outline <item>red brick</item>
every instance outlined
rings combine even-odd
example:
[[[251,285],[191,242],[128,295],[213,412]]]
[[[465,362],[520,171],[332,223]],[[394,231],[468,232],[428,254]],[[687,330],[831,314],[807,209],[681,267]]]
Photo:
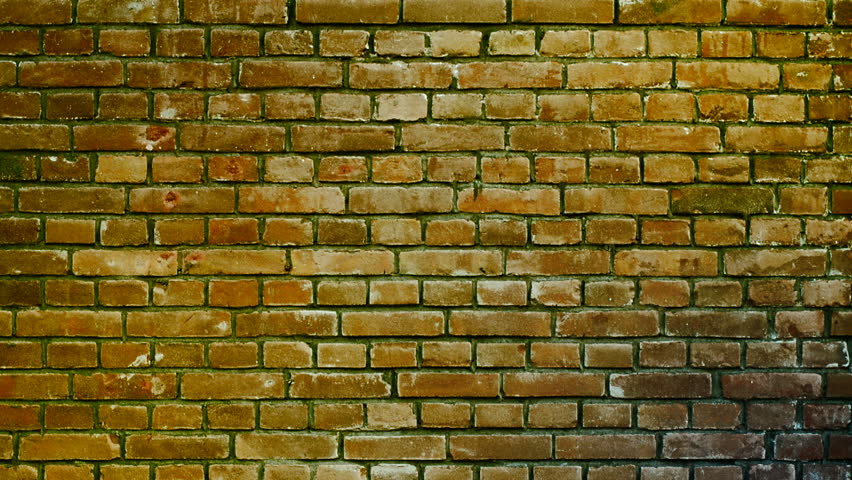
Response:
[[[287,131],[279,127],[253,126],[191,125],[182,125],[181,138],[181,148],[190,151],[214,151],[239,152],[243,151],[256,152],[276,152],[283,151]]]
[[[126,457],[130,459],[155,459],[159,460],[180,459],[211,459],[226,458],[228,454],[228,437],[223,435],[198,436],[159,435],[129,435],[125,443]]]
[[[466,63],[459,66],[457,72],[459,89],[484,88],[561,88],[563,80],[563,69],[561,64],[556,62],[537,62],[533,63],[519,62],[505,62],[475,63]]]
[[[75,149],[83,151],[125,150],[142,151],[175,151],[175,129],[170,127],[138,125],[85,125],[74,127]]]
[[[138,8],[130,8],[116,4],[107,0],[80,0],[77,6],[77,21],[83,23],[177,23],[179,15],[178,0],[153,0],[146,5],[142,5]]]
[[[734,375],[723,375],[721,378],[723,394],[726,398],[741,399],[770,398],[818,398],[822,396],[822,378],[818,374],[800,373],[746,373]]]
[[[702,62],[678,62],[676,69],[677,87],[691,89],[732,89],[737,90],[746,89],[753,90],[774,89],[778,87],[780,79],[779,68],[775,65],[757,63],[718,61],[706,61]]]
[[[451,5],[435,0],[405,0],[403,6],[403,17],[405,22],[424,23],[505,23],[507,18],[505,0],[462,0]]]
[[[337,317],[334,312],[326,311],[277,311],[260,313],[238,314],[236,318],[236,333],[238,337],[275,336],[307,335],[312,336],[332,336],[337,334]]]
[[[803,2],[796,0],[777,0],[769,4],[754,0],[730,0],[727,5],[726,23],[735,24],[770,25],[824,25],[826,21],[826,2],[821,0]]]
[[[287,3],[271,0],[244,0],[239,3],[235,3],[224,0],[187,0],[184,6],[186,19],[195,23],[229,23],[252,24],[287,24]]]
[[[93,435],[69,434],[45,434],[43,435],[30,435],[22,438],[20,442],[19,458],[26,461],[79,460],[95,460],[99,461],[117,459],[120,455],[120,448],[118,435],[97,434]]]
[[[709,398],[712,393],[712,380],[709,374],[692,373],[684,374],[639,373],[637,374],[614,375],[610,376],[610,394],[617,398]]]
[[[241,86],[248,88],[293,87],[338,87],[342,85],[343,73],[341,62],[332,61],[319,61],[315,62],[264,60],[248,60],[241,64],[239,81]]]
[[[405,151],[442,151],[495,150],[502,150],[504,146],[504,128],[496,126],[464,125],[413,125],[402,127],[402,146]]]
[[[389,397],[391,393],[391,385],[383,378],[382,374],[365,373],[361,374],[309,373],[296,373],[291,375],[289,396],[293,398],[378,398]]]
[[[119,61],[106,60],[102,61],[84,61],[62,62],[57,61],[21,62],[19,86],[50,88],[121,86],[124,82],[122,65]]]
[[[763,338],[768,332],[768,321],[764,312],[742,312],[682,311],[667,313],[666,318],[666,326],[668,335],[698,337]]]
[[[388,151],[394,149],[394,127],[376,126],[362,126],[344,127],[322,126],[294,126],[292,132],[293,150],[299,152],[324,152],[347,151]]]
[[[194,400],[207,399],[251,399],[284,398],[285,386],[283,374],[267,373],[229,373],[217,372],[216,374],[202,373],[188,373],[183,375],[181,382],[181,398]]]
[[[497,374],[431,373],[419,372],[421,373],[399,373],[397,381],[398,393],[400,397],[497,397],[499,389],[499,379]]]
[[[668,192],[663,189],[639,188],[567,188],[565,192],[565,213],[593,213],[655,215],[666,214],[668,210]]]
[[[585,63],[570,64],[566,67],[567,75],[567,87],[574,89],[647,88],[668,88],[672,80],[672,65],[668,62],[649,62],[645,63],[631,62],[596,63],[589,62]]]
[[[69,134],[71,130],[66,126],[60,125],[9,124],[0,126],[0,150],[36,150],[59,151],[68,150],[70,146]]]
[[[349,437],[344,440],[344,458],[354,460],[442,460],[446,458],[446,439],[442,436],[408,435],[404,436],[363,436]]]
[[[613,22],[615,9],[613,0],[587,0],[567,3],[556,0],[513,0],[512,18],[514,22],[559,23],[575,23],[579,24],[596,23],[607,24]]]
[[[633,276],[637,275],[646,276],[715,276],[717,272],[717,256],[715,252],[692,250],[630,250],[618,252],[615,257],[615,274]]]
[[[556,458],[577,460],[582,459],[652,459],[656,457],[656,438],[652,435],[573,435],[569,436],[556,436]]]
[[[721,150],[720,131],[715,127],[685,127],[663,126],[623,126],[616,129],[617,149],[629,151],[717,152]]]
[[[516,126],[509,129],[511,149],[521,151],[576,152],[589,151],[608,150],[612,148],[610,131],[608,128],[595,126],[540,126]]]
[[[183,61],[167,63],[133,62],[127,64],[127,86],[137,88],[182,88],[205,89],[225,88],[231,84],[231,72],[229,64],[197,61]]]
[[[605,376],[601,374],[579,373],[505,373],[504,377],[503,388],[505,395],[512,397],[561,397],[566,396],[595,397],[603,396],[605,388]]]
[[[826,273],[826,261],[825,250],[801,250],[791,251],[776,249],[751,249],[725,253],[726,274],[734,276],[820,276]]]
[[[452,68],[449,64],[441,63],[412,63],[408,64],[398,63],[353,63],[349,70],[349,87],[357,89],[408,89],[412,88],[431,89],[444,89],[449,87],[453,78]]]
[[[296,21],[303,23],[354,23],[387,24],[397,23],[399,16],[399,2],[392,0],[362,0],[342,4],[328,0],[296,0]]]
[[[528,251],[510,251],[507,256],[506,263],[506,273],[510,275],[567,275],[590,274],[605,274],[609,272],[609,266],[610,256],[608,252],[601,250],[560,251],[530,250]]]
[[[261,433],[244,433],[236,435],[235,446],[236,457],[242,459],[333,459],[337,457],[338,440],[334,435],[276,433],[269,434]],[[268,470],[266,478],[270,477]],[[289,476],[285,478],[297,478]]]
[[[722,0],[700,0],[696,1],[680,0],[672,2],[661,3],[653,0],[641,0],[634,2],[620,2],[619,9],[619,22],[630,24],[717,24],[722,22]]]
[[[658,314],[652,311],[645,310],[631,312],[609,311],[595,311],[562,313],[557,316],[556,331],[557,336],[566,337],[628,337],[651,336],[659,334],[660,330],[660,323]]]
[[[0,274],[5,275],[65,275],[68,271],[68,253],[63,251],[39,250],[8,250],[0,251]]]
[[[392,312],[343,312],[341,325],[342,334],[346,336],[433,336],[440,335],[444,330],[444,316],[438,312],[416,312],[396,311]]]
[[[455,311],[450,314],[449,331],[451,335],[477,336],[550,336],[550,316],[543,312],[505,312]]]
[[[668,433],[663,436],[663,457],[671,459],[763,459],[766,454],[763,434],[705,433]]]
[[[459,435],[450,437],[450,454],[454,460],[525,460],[548,459],[552,458],[552,441],[550,436],[540,435]]]

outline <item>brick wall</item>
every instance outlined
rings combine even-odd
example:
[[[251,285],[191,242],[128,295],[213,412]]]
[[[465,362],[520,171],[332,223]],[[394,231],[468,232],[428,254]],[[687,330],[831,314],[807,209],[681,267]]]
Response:
[[[851,473],[849,341],[852,334],[852,156],[852,0],[0,0],[0,480],[849,480]]]

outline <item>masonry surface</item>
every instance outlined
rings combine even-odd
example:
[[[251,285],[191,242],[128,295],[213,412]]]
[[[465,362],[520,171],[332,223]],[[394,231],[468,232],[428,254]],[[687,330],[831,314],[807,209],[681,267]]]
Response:
[[[0,0],[0,480],[849,480],[852,475],[850,339],[852,280],[852,0]]]

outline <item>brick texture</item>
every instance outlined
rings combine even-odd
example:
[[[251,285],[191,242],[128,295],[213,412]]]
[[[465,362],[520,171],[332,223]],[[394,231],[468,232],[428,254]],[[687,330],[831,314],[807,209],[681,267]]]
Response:
[[[852,475],[852,377],[849,357],[852,311],[852,0],[72,0],[0,0],[0,480],[849,480]]]

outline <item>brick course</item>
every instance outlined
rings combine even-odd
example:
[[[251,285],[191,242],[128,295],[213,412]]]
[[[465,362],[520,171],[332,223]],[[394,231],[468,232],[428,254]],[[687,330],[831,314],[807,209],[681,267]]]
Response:
[[[852,472],[850,337],[852,333],[852,162],[852,96],[851,0],[159,0],[0,0],[0,479],[385,480],[575,480],[848,479]]]

